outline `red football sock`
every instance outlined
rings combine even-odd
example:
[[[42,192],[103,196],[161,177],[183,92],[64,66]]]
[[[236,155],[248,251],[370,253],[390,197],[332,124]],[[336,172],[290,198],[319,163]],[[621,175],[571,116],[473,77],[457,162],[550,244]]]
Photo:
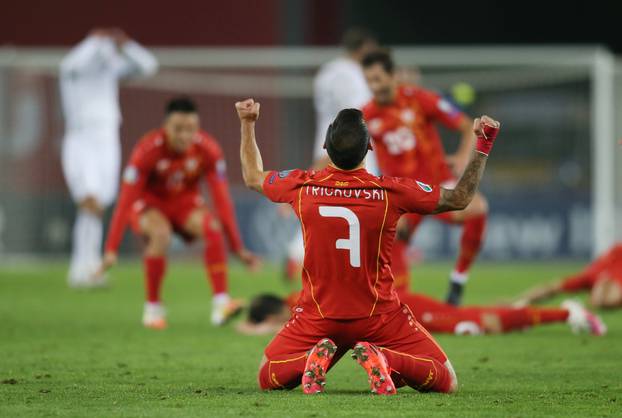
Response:
[[[409,288],[409,267],[407,251],[408,251],[408,243],[405,241],[400,239],[396,239],[393,244],[392,252],[391,267],[394,277],[394,286],[397,291],[406,290]]]
[[[561,322],[565,322],[569,316],[569,312],[567,310],[558,308],[541,308],[529,307],[525,309],[527,309],[531,315],[531,319],[533,324],[544,323]]]
[[[528,308],[521,308],[502,307],[498,308],[482,309],[483,314],[488,311],[497,315],[499,319],[501,326],[503,332],[507,332],[524,329],[534,325],[534,317]]]
[[[389,365],[392,370],[392,379],[395,375],[397,381],[393,381],[398,387],[404,382],[416,390],[424,392],[428,391],[443,392],[450,392],[452,380],[452,375],[445,365],[433,358],[428,356],[414,356],[380,347],[380,349],[387,359]]]
[[[260,387],[263,390],[292,389],[301,384],[302,375],[304,371],[306,363],[306,352],[301,354],[288,356],[288,358],[268,360],[260,369],[258,378]]]
[[[214,295],[227,292],[228,288],[227,277],[228,268],[227,263],[227,251],[224,236],[219,228],[214,227],[213,221],[211,217],[206,215],[204,219],[204,223],[203,228],[205,244],[204,257],[204,261],[209,277]]]
[[[558,322],[565,322],[568,317],[568,311],[563,309],[553,308],[546,308],[527,307],[523,308],[502,308],[490,309],[499,316],[503,331],[506,332],[520,329],[524,329],[531,326],[540,324]]]
[[[460,246],[460,252],[455,267],[455,271],[459,273],[466,273],[469,269],[479,253],[485,232],[487,219],[486,213],[472,218],[466,219],[463,224],[463,228]]]
[[[145,281],[146,300],[151,303],[156,303],[160,301],[160,293],[166,267],[166,259],[162,256],[148,256],[144,257]]]

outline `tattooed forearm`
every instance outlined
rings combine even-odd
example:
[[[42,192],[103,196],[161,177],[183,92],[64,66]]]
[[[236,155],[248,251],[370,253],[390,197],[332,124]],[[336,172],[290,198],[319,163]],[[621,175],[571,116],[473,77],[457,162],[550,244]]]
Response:
[[[472,157],[457,185],[453,190],[447,189],[441,189],[441,195],[436,213],[454,210],[462,210],[470,203],[476,193],[486,165],[487,156],[478,152],[474,152]]]
[[[261,193],[263,182],[266,176],[263,170],[263,164],[261,154],[257,145],[255,137],[254,123],[241,122],[241,140],[240,153],[243,179],[247,187],[248,187]]]

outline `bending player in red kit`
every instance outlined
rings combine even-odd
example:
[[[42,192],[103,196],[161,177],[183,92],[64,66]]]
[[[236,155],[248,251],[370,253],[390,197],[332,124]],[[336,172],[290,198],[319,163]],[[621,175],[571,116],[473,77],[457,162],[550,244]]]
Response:
[[[516,304],[520,305],[529,304],[561,294],[583,291],[590,291],[590,301],[593,306],[599,308],[617,308],[622,307],[622,243],[617,243],[604,254],[596,259],[581,272],[556,282],[539,286],[527,292]]]
[[[168,103],[163,127],[148,133],[136,144],[124,173],[121,193],[116,206],[105,246],[105,254],[102,270],[106,270],[116,263],[117,251],[128,223],[136,233],[145,239],[144,257],[146,301],[142,322],[146,327],[160,329],[166,327],[165,313],[160,298],[161,285],[166,269],[166,253],[173,231],[188,241],[201,238],[205,241],[204,261],[212,283],[213,299],[211,320],[214,325],[220,325],[242,308],[240,302],[231,300],[227,292],[227,251],[223,235],[223,229],[233,251],[247,266],[254,268],[258,262],[257,257],[244,248],[236,222],[234,209],[226,179],[225,163],[221,149],[215,139],[199,128],[199,117],[195,104],[187,98],[177,98]],[[201,197],[199,187],[202,177],[206,180],[218,216],[218,220],[211,215]]]
[[[365,76],[374,98],[362,109],[372,138],[380,170],[383,175],[410,178],[430,184],[437,184],[452,189],[456,183],[454,174],[461,175],[469,159],[475,139],[471,128],[472,120],[439,95],[419,87],[399,84],[394,68],[394,62],[388,52],[380,50],[368,54],[362,61]],[[487,203],[482,194],[476,193],[472,201],[464,210],[437,214],[436,218],[449,223],[462,225],[462,234],[459,254],[454,268],[450,275],[450,285],[446,300],[453,305],[459,305],[470,267],[479,253],[484,237],[488,210]],[[396,281],[396,288],[409,288],[408,242],[423,218],[421,213],[412,213],[404,217],[399,223],[392,255],[392,268]],[[439,123],[449,129],[460,132],[461,141],[457,151],[450,157],[446,157],[437,128]]]
[[[444,352],[428,332],[417,321],[406,305],[401,304],[393,286],[390,257],[397,222],[403,213],[425,214],[464,209],[474,196],[499,127],[498,123],[487,117],[475,120],[473,130],[478,135],[476,150],[455,189],[449,190],[408,178],[376,177],[364,170],[366,153],[370,147],[370,140],[361,111],[353,109],[342,110],[327,130],[325,145],[330,161],[329,167],[319,171],[265,172],[255,137],[254,126],[259,114],[259,104],[250,99],[235,104],[241,123],[241,156],[243,177],[248,187],[262,193],[272,201],[291,204],[300,221],[304,239],[303,290],[292,317],[267,347],[260,368],[258,379],[261,389],[294,388],[302,383],[304,393],[323,392],[326,371],[349,350],[353,349],[353,356],[367,373],[372,393],[394,394],[399,386],[408,385],[420,391],[454,392],[457,388],[457,379],[452,366]]]

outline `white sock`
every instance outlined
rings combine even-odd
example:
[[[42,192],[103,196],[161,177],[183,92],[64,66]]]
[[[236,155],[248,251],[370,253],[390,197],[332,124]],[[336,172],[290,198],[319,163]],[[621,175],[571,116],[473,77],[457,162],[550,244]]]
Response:
[[[213,301],[214,305],[222,305],[228,303],[230,300],[228,293],[224,292],[216,294],[213,297]]]
[[[101,247],[103,236],[103,222],[101,218],[91,213],[86,213],[84,216],[88,231],[86,240],[87,250],[85,262],[89,269],[97,269],[101,262]]]
[[[90,270],[96,269],[100,261],[100,252],[103,230],[102,220],[97,216],[85,210],[80,210],[77,214],[73,229],[73,235],[72,252],[70,266],[70,279],[75,281],[86,280],[88,275],[92,273]]]
[[[451,272],[450,277],[451,282],[463,285],[464,284],[468,281],[468,273],[466,272],[461,273],[454,270],[454,271]]]

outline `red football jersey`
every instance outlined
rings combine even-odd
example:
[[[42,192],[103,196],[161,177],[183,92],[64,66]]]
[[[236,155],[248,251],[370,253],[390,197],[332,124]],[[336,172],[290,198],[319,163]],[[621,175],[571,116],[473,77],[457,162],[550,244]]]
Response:
[[[622,285],[622,243],[617,243],[605,253],[593,261],[580,273],[569,277],[564,280],[561,287],[566,291],[570,292],[574,292],[587,289],[592,289],[600,279],[607,279],[617,281]]]
[[[231,246],[235,250],[242,248],[242,244],[234,213],[234,208],[228,188],[225,164],[222,151],[215,139],[205,132],[200,131],[191,146],[183,153],[177,153],[167,146],[164,130],[159,129],[148,133],[136,144],[124,172],[120,196],[114,212],[106,245],[106,250],[116,251],[121,241],[129,216],[132,204],[140,198],[174,202],[183,195],[200,195],[199,187],[201,178],[205,177],[208,184],[212,200]]]
[[[395,101],[391,105],[381,106],[372,100],[362,109],[373,142],[380,170],[384,175],[413,178],[430,183],[439,184],[452,178],[452,174],[445,160],[445,155],[442,143],[435,125],[436,121],[453,130],[457,130],[466,116],[446,100],[434,93],[417,87],[407,86],[399,86]]]
[[[305,254],[303,266],[303,288],[298,306],[312,315],[334,319],[351,319],[367,317],[388,312],[399,306],[399,300],[393,286],[393,276],[391,270],[391,253],[397,221],[403,213],[412,212],[427,214],[435,210],[438,204],[440,189],[412,179],[373,176],[365,170],[344,171],[331,167],[319,171],[306,171],[298,170],[268,173],[263,185],[263,191],[271,201],[291,204],[300,221],[304,238]]]

